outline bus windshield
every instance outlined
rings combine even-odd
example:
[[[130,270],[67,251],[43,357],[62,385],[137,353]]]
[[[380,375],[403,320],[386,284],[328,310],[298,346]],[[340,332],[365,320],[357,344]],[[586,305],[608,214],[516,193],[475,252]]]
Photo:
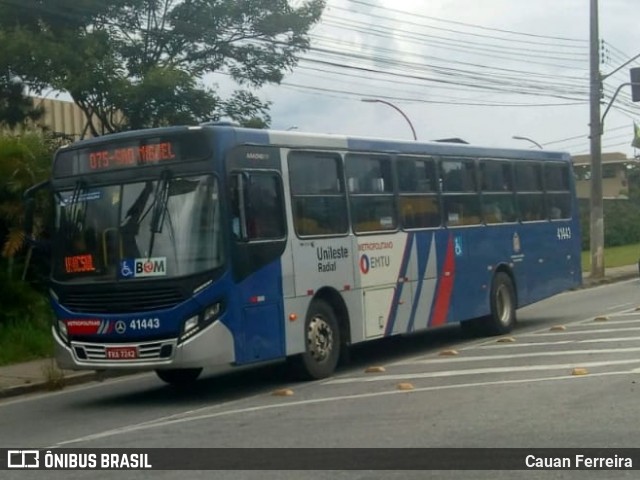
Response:
[[[88,187],[80,180],[74,189],[56,192],[56,210],[53,277],[60,281],[127,281],[152,277],[179,277],[217,268],[223,263],[219,193],[218,183],[213,175],[174,177],[166,170],[159,179],[95,187]]]

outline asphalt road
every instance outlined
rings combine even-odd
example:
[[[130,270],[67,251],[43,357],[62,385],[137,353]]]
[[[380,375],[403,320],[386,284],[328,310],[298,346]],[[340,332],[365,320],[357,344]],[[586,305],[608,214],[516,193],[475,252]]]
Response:
[[[637,406],[640,393],[640,317],[638,291],[640,280],[631,281],[567,293],[518,311],[519,324],[511,342],[465,337],[459,328],[450,327],[425,334],[382,341],[354,349],[352,363],[327,380],[307,383],[289,383],[284,368],[279,365],[204,379],[193,390],[180,392],[166,386],[149,373],[0,402],[0,447],[46,448],[163,447],[534,447],[621,448],[639,446]],[[637,478],[634,472],[569,472],[565,471],[491,472],[369,472],[365,471],[281,472],[112,472],[8,472],[5,478],[260,478],[503,478]],[[286,387],[293,390],[293,396],[273,396],[272,392]],[[385,372],[364,373],[368,366],[384,366]],[[397,388],[399,383],[409,383],[414,388],[406,392]],[[458,355],[441,355],[448,350],[456,350]],[[587,375],[572,375],[580,368]],[[566,330],[551,330],[561,324]],[[605,314],[607,320],[594,320]]]

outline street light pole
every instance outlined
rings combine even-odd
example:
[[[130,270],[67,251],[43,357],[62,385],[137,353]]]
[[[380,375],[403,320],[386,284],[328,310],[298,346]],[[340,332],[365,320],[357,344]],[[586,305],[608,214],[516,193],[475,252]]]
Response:
[[[367,103],[382,103],[389,106],[397,111],[402,115],[409,125],[411,129],[414,141],[418,139],[417,138],[416,133],[412,123],[408,117],[400,108],[393,104],[387,101],[379,99],[371,98],[364,98],[360,100]]]
[[[522,140],[530,142],[537,146],[539,149],[543,149],[542,145],[534,140],[530,138],[521,136],[513,136],[512,138],[516,140]]]

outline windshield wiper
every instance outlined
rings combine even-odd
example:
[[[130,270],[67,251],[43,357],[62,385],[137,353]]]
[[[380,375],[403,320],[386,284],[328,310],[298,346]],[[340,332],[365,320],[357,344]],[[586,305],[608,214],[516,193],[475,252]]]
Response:
[[[147,252],[147,258],[151,258],[154,245],[155,237],[156,233],[162,233],[162,230],[166,214],[166,209],[169,197],[169,189],[171,181],[171,172],[168,170],[164,170],[161,175],[161,179],[157,182],[156,190],[154,196],[154,201],[152,206],[153,210],[150,226],[150,233],[151,231],[149,246]]]
[[[84,226],[84,223],[86,215],[86,208],[81,208],[80,200],[86,189],[86,183],[82,180],[78,180],[75,185],[71,197],[62,205],[66,208],[70,203],[68,214],[69,219],[68,223],[72,224],[72,228],[67,228],[66,231],[68,240],[70,241],[81,231]],[[83,204],[86,204],[86,196]]]

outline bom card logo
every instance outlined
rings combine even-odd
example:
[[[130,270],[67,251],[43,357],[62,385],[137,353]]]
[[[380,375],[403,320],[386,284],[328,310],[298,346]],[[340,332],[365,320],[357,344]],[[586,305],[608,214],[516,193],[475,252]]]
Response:
[[[149,258],[125,259],[120,262],[120,278],[131,278],[150,277],[167,275],[166,261],[166,257],[153,257]]]

